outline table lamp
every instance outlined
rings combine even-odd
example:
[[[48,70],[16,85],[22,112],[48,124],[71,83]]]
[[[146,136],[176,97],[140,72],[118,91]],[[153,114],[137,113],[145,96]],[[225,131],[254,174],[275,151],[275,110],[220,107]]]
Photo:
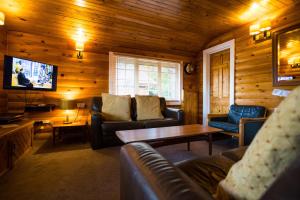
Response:
[[[69,124],[73,123],[69,120],[70,109],[71,110],[75,108],[75,104],[74,100],[62,99],[60,103],[60,108],[63,110],[65,110],[66,118],[64,122],[64,124]]]

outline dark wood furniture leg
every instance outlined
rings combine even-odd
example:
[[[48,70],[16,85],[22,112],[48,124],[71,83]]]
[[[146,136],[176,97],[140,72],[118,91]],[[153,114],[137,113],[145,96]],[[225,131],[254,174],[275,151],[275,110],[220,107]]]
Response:
[[[209,150],[209,155],[212,155],[212,134],[208,134]]]
[[[187,150],[190,151],[190,141],[188,139],[187,144]]]
[[[86,142],[89,141],[89,128],[87,124],[85,127],[85,134],[86,132],[85,136]]]
[[[53,138],[53,145],[55,145],[55,138],[56,128],[53,128],[53,134],[52,134],[53,136],[52,140]]]

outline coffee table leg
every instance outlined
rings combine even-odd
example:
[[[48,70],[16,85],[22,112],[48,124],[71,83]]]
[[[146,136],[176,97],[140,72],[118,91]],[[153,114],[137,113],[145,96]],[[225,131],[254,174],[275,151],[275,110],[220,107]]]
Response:
[[[209,150],[209,155],[212,155],[212,134],[208,134]]]
[[[187,141],[187,150],[190,151],[190,141]]]

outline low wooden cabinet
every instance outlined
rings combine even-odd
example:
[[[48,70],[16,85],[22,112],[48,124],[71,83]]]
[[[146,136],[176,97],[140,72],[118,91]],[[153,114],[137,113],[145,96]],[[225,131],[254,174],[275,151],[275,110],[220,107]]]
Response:
[[[0,175],[4,174],[4,173],[10,169],[12,169],[15,163],[32,145],[32,141],[33,121],[29,120],[23,120],[19,122],[18,121],[17,126],[13,127],[5,128],[0,127]]]
[[[5,172],[6,172],[9,166],[8,165],[9,162],[8,157],[8,143],[6,137],[2,137],[1,139],[0,137],[0,175],[1,175]]]

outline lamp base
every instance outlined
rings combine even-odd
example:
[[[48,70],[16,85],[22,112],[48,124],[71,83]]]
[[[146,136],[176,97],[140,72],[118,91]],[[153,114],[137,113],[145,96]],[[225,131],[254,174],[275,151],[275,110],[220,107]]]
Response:
[[[67,124],[72,124],[72,121],[69,120],[69,115],[66,115],[66,118],[64,122],[62,123]]]

